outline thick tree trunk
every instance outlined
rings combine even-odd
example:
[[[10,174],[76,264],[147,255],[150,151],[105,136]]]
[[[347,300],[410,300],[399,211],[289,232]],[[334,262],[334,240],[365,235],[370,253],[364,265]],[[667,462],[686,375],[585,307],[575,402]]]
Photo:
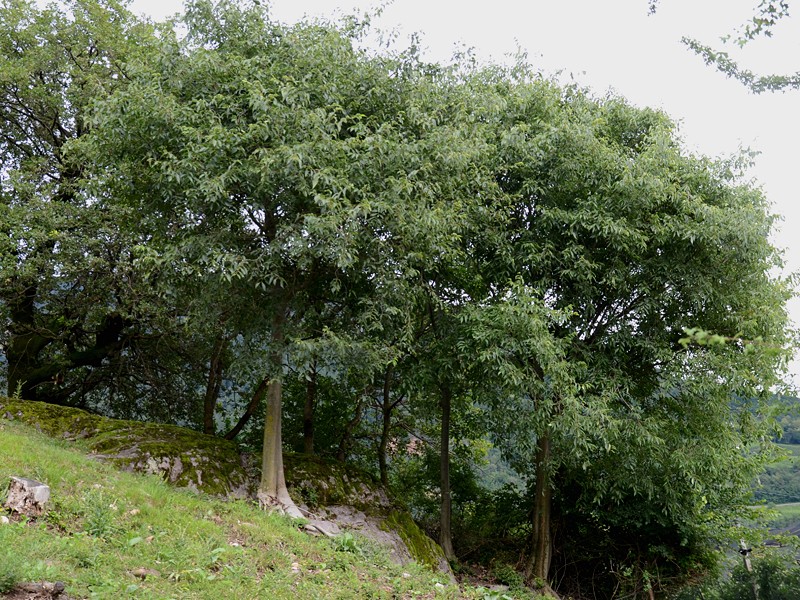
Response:
[[[378,451],[380,479],[383,486],[388,487],[388,471],[387,452],[391,429],[391,418],[392,406],[390,400],[390,387],[393,371],[393,367],[389,366],[385,372],[383,389],[382,412],[382,428]]]
[[[267,405],[265,415],[265,421],[261,479],[257,495],[260,505],[265,508],[274,509],[296,518],[302,518],[302,514],[289,495],[285,481],[282,456],[281,419],[282,405],[282,381],[283,317],[278,315],[273,322],[272,351],[272,376],[267,385]]]
[[[536,481],[533,511],[533,523],[530,552],[525,569],[525,578],[527,583],[535,587],[543,587],[543,592],[556,596],[547,583],[552,555],[551,514],[552,492],[550,476],[551,442],[549,433],[545,433],[538,439],[536,457]]]
[[[210,360],[208,379],[204,400],[203,427],[203,432],[210,435],[214,435],[216,431],[214,420],[214,416],[222,380],[223,364],[223,355],[227,342],[224,336],[219,336],[215,343]]]
[[[94,344],[84,348],[71,348],[57,360],[42,358],[44,351],[52,344],[58,341],[51,332],[57,331],[59,326],[56,322],[43,326],[36,324],[35,303],[37,291],[35,285],[26,289],[23,297],[14,301],[11,306],[10,340],[6,352],[8,366],[7,391],[9,396],[19,395],[23,399],[36,400],[57,404],[65,403],[71,394],[80,388],[91,389],[94,385],[91,378],[86,378],[67,387],[63,386],[66,375],[73,369],[86,366],[101,367],[104,359],[118,352],[122,345],[122,333],[127,324],[120,315],[110,314],[106,315],[99,330],[95,334]]]
[[[316,403],[317,379],[316,365],[315,363],[310,372],[306,385],[306,392],[303,419],[303,443],[304,453],[310,455],[314,455],[314,411]]]
[[[451,517],[450,460],[449,444],[450,438],[451,392],[450,387],[446,386],[441,389],[440,405],[441,409],[441,435],[440,468],[441,507],[440,516],[440,544],[447,560],[451,561],[455,559],[455,555],[452,544],[451,527]]]

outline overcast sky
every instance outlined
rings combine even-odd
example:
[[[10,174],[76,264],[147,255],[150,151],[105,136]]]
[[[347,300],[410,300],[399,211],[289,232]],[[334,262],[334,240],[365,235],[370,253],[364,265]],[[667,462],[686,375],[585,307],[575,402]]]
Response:
[[[785,249],[788,271],[800,270],[800,205],[797,198],[800,173],[800,92],[755,95],[705,65],[680,42],[684,35],[721,48],[720,37],[733,32],[750,18],[759,0],[661,0],[656,15],[648,15],[648,0],[573,0],[566,2],[535,0],[498,0],[478,2],[470,0],[394,0],[375,23],[383,30],[398,30],[401,45],[413,31],[421,33],[428,60],[446,61],[457,47],[472,47],[480,60],[507,61],[518,47],[527,52],[531,63],[547,73],[561,72],[561,77],[589,87],[601,94],[611,89],[637,105],[661,108],[679,122],[682,139],[689,150],[713,156],[733,154],[741,145],[761,152],[751,173],[762,186],[783,220],[773,242]],[[800,71],[800,17],[787,19],[776,28],[774,37],[756,41],[740,52],[734,47],[725,48],[748,68],[764,73]],[[330,16],[374,7],[377,2],[364,0],[273,0],[270,4],[274,19],[292,23],[305,16]],[[181,0],[133,0],[133,10],[159,19],[182,9]],[[800,324],[800,301],[791,304],[793,319]],[[800,362],[792,369],[800,380]]]

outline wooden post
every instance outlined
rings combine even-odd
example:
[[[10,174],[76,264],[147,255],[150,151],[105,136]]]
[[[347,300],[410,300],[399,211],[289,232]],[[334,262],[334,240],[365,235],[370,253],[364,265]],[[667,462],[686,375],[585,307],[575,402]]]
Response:
[[[759,586],[751,564],[750,555],[752,549],[747,547],[747,545],[744,540],[740,540],[740,547],[739,552],[743,557],[743,561],[745,568],[750,575],[754,600],[759,600]]]

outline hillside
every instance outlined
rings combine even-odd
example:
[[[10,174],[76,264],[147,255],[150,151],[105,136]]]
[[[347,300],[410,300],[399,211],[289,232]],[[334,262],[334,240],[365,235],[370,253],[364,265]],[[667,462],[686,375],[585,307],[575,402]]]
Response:
[[[800,502],[800,445],[794,444],[779,444],[782,449],[786,454],[786,458],[765,468],[765,472],[759,476],[760,487],[755,492],[756,499],[771,503],[779,504]]]
[[[126,473],[92,458],[73,443],[49,438],[20,422],[0,419],[0,500],[4,501],[9,477],[15,475],[37,479],[50,485],[52,494],[46,515],[32,520],[9,514],[10,522],[0,525],[0,591],[7,592],[18,582],[63,581],[66,590],[59,598],[119,597],[162,598],[479,598],[499,596],[481,589],[455,585],[447,578],[415,563],[395,564],[386,549],[354,533],[344,533],[333,539],[312,537],[300,530],[301,523],[259,510],[247,500],[226,501],[197,492],[175,489],[158,476]]]

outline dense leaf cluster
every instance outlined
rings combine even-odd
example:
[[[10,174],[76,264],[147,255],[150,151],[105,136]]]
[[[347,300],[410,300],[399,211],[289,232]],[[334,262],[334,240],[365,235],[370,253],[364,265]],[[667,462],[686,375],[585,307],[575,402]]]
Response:
[[[746,509],[752,480],[774,453],[765,412],[786,361],[786,302],[792,286],[774,274],[781,258],[768,239],[773,219],[761,191],[741,182],[737,160],[714,161],[685,154],[666,115],[544,80],[528,66],[429,65],[413,49],[376,53],[367,48],[365,22],[278,24],[263,7],[197,0],[176,23],[156,26],[138,21],[114,1],[83,0],[43,10],[22,0],[4,0],[0,14],[0,152],[2,341],[9,395],[94,408],[111,414],[184,423],[264,447],[263,502],[291,503],[282,486],[281,430],[286,446],[357,462],[405,494],[421,518],[439,529],[446,552],[454,558],[497,538],[522,550],[525,581],[584,595],[644,594],[679,583],[709,565],[709,548],[724,541]],[[510,476],[488,488],[478,466],[487,455]],[[720,344],[686,344],[685,330],[711,332]]]

